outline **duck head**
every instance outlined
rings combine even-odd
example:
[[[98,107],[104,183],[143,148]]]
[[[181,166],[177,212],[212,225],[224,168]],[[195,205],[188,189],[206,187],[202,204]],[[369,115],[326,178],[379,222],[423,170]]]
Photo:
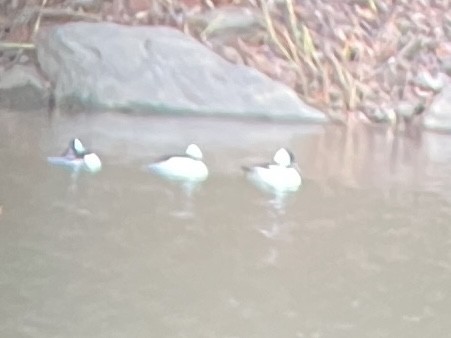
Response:
[[[195,144],[190,144],[187,148],[185,152],[186,154],[187,155],[192,158],[198,160],[202,160],[203,156],[203,155],[199,147]]]
[[[291,166],[295,163],[295,159],[293,154],[291,152],[284,148],[280,148],[275,154],[273,158],[274,162],[279,165],[282,166],[287,167]]]
[[[69,146],[70,148],[77,157],[81,157],[85,155],[87,152],[86,148],[85,148],[80,140],[81,139],[75,138],[73,139],[72,139]]]
[[[93,172],[98,171],[101,169],[102,165],[100,158],[94,153],[90,153],[85,155],[83,160],[85,166],[88,170]]]

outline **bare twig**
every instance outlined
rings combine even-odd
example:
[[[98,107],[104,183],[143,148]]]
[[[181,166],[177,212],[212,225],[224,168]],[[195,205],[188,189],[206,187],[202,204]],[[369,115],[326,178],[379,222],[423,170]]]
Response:
[[[0,50],[20,49],[32,50],[35,49],[35,45],[32,43],[24,43],[10,42],[6,42],[0,41]]]
[[[278,38],[276,34],[271,16],[269,12],[269,11],[266,0],[260,0],[260,2],[265,20],[266,26],[268,30],[268,32],[273,41],[278,47],[285,57],[290,60],[293,61],[293,59],[286,48],[283,45]]]
[[[68,17],[77,20],[77,19],[84,20],[95,21],[100,21],[102,20],[101,16],[96,14],[88,13],[77,12],[69,9],[49,8],[43,8],[40,12],[42,13],[42,17],[51,18],[56,17],[54,18]]]
[[[42,13],[42,11],[45,6],[47,2],[47,0],[42,0],[42,2],[38,12],[37,19],[36,19],[32,34],[33,38],[36,35],[39,29],[41,21]]]
[[[297,19],[294,10],[294,8],[292,0],[286,0],[286,4],[289,16],[289,19],[291,30],[293,37],[296,46],[298,46],[300,39],[301,34],[300,33],[298,27]]]

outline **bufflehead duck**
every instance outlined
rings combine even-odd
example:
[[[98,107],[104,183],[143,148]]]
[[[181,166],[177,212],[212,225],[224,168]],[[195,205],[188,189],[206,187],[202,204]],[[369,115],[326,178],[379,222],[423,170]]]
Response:
[[[100,159],[97,154],[94,153],[87,150],[82,143],[79,138],[75,138],[70,141],[68,148],[65,151],[61,156],[52,157],[48,157],[48,162],[53,164],[67,166],[72,168],[76,170],[83,169],[91,172],[95,172],[100,170],[102,166]]]
[[[273,162],[261,165],[257,165],[249,167],[242,167],[247,173],[248,177],[255,183],[264,187],[279,191],[295,191],[300,187],[302,180],[293,154],[285,148],[280,148],[275,154],[273,158]]]
[[[203,159],[203,155],[199,147],[195,144],[190,144],[186,149],[185,154],[179,155],[174,155],[166,156],[155,162],[148,165],[149,169],[159,175],[175,180],[198,181],[202,181],[206,179],[208,175],[208,168],[202,160]]]

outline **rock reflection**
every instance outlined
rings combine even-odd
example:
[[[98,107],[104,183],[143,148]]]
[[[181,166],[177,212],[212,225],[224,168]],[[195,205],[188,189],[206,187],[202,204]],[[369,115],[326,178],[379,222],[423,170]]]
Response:
[[[414,128],[404,131],[394,130],[386,126],[371,126],[351,123],[348,127],[329,126],[325,128],[325,132],[316,134],[307,142],[300,140],[299,147],[302,154],[300,165],[304,173],[310,178],[321,182],[325,182],[331,179],[349,187],[360,188],[372,186],[388,187],[394,184],[405,184],[414,189],[428,187],[432,184],[435,179],[444,174],[441,167],[434,164],[450,157],[451,153],[439,143],[448,142],[444,136],[418,130]],[[435,152],[438,147],[441,153]]]

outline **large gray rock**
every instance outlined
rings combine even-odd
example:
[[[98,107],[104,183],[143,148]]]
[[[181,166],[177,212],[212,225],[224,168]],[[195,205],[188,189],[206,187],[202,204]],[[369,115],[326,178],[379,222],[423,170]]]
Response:
[[[447,131],[451,131],[451,85],[447,84],[442,90],[434,99],[430,106],[426,111],[424,115],[423,122],[424,126],[430,129],[437,130]]]
[[[0,107],[9,109],[20,110],[34,110],[48,107],[49,103],[49,86],[48,84],[37,71],[36,68],[30,65],[17,64],[6,70],[0,69]]]
[[[54,85],[54,96],[57,105],[66,102],[80,102],[85,105],[102,108],[135,110],[159,112],[237,116],[255,116],[279,119],[292,119],[317,121],[327,121],[326,116],[321,112],[303,103],[291,89],[280,83],[272,80],[258,71],[242,65],[235,65],[225,60],[194,39],[177,30],[166,27],[137,27],[123,26],[111,23],[83,23],[79,22],[49,28],[42,31],[37,38],[37,54],[41,68]]]

